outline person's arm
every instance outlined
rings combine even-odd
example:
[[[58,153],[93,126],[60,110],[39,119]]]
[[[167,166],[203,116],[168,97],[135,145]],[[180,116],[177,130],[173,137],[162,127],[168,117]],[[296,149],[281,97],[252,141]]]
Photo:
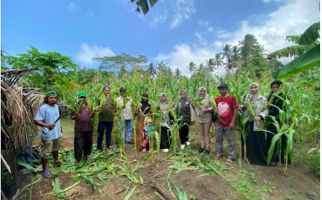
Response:
[[[263,97],[262,99],[261,97],[260,104],[262,108],[261,112],[255,117],[255,119],[258,123],[260,120],[264,120],[265,118],[268,114],[268,110],[265,105],[267,104],[267,100]]]
[[[236,126],[236,121],[238,113],[238,104],[236,99],[235,96],[230,97],[232,98],[232,104],[233,104],[232,106],[234,110],[234,111],[233,115],[232,120],[229,126],[231,128],[235,128]]]
[[[42,127],[47,128],[50,130],[52,130],[55,126],[55,124],[47,124],[42,121],[38,120],[33,120],[33,123],[37,125]]]

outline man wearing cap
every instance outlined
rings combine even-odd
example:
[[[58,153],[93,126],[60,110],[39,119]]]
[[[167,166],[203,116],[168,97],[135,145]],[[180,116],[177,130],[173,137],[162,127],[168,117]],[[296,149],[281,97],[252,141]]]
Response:
[[[89,155],[90,155],[92,150],[93,132],[93,126],[92,117],[94,116],[94,112],[91,111],[88,106],[86,99],[87,94],[82,91],[78,93],[78,95],[79,101],[77,105],[75,105],[74,110],[71,114],[71,119],[75,120],[74,133],[74,150],[75,158],[78,164],[81,162],[82,158],[87,159]]]
[[[219,112],[219,116],[216,122],[216,158],[219,159],[223,154],[223,139],[224,133],[228,140],[228,155],[227,162],[232,162],[235,158],[234,148],[235,144],[235,135],[236,119],[238,112],[238,104],[235,96],[227,93],[228,89],[227,84],[222,83],[217,87],[220,93],[220,95],[215,100],[218,112]]]
[[[33,123],[37,125],[42,127],[41,132],[41,138],[43,145],[41,151],[41,159],[43,170],[42,174],[44,178],[51,178],[51,173],[48,169],[48,158],[51,153],[53,153],[54,163],[54,167],[58,167],[62,164],[58,159],[58,152],[60,148],[60,139],[62,135],[62,130],[60,120],[60,116],[58,107],[57,102],[57,94],[53,91],[51,91],[46,93],[43,105],[39,108],[34,118]]]
[[[119,132],[123,142],[124,140],[124,125],[126,128],[126,133],[125,142],[130,144],[134,143],[132,141],[132,120],[133,116],[132,111],[131,105],[132,107],[132,100],[131,98],[126,96],[126,90],[123,86],[119,89],[120,95],[117,99],[116,97],[116,104],[117,108],[121,110],[120,113],[120,118]]]

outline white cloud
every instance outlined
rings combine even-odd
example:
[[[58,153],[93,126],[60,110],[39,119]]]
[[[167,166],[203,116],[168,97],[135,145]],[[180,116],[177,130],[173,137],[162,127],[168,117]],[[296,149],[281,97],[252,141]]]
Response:
[[[179,44],[181,45],[176,45],[172,50],[172,51],[166,54],[160,54],[154,59],[157,61],[163,61],[170,65],[173,71],[177,68],[179,68],[183,75],[190,75],[190,73],[188,67],[187,67],[191,61],[198,65],[202,63],[206,63],[206,60],[215,55],[215,47],[211,49],[212,48],[192,48],[187,44]]]
[[[214,33],[217,39],[211,42],[210,40],[205,46],[205,36],[201,35],[200,32],[195,32],[195,35],[198,39],[198,44],[193,46],[189,44],[181,44],[175,45],[171,51],[167,53],[162,53],[157,56],[156,60],[162,60],[169,64],[174,69],[179,67],[184,75],[190,75],[188,68],[186,66],[192,61],[197,64],[203,63],[217,53],[221,52],[224,44],[230,44],[237,45],[239,41],[241,41],[246,34],[253,34],[264,48],[268,51],[264,53],[269,53],[279,49],[291,45],[285,39],[287,35],[300,34],[313,23],[319,21],[319,2],[316,0],[290,0],[286,2],[275,11],[269,14],[266,19],[260,25],[251,26],[248,21],[241,21],[238,29],[234,31],[228,31],[223,29],[219,29]],[[199,25],[204,26],[209,25],[206,21],[198,21]]]
[[[73,12],[80,9],[78,5],[76,3],[72,2],[70,2],[67,7],[69,10]]]
[[[291,44],[285,40],[286,36],[289,35],[300,34],[313,23],[319,21],[319,2],[316,0],[290,0],[273,12],[268,15],[266,20],[261,23],[260,25],[254,26],[249,25],[248,21],[241,21],[239,29],[232,32],[221,30],[217,35],[219,39],[226,40],[225,43],[238,44],[238,41],[242,40],[243,36],[247,34],[253,34],[269,53],[289,45]]]
[[[158,15],[154,17],[153,18],[150,24],[153,26],[156,26],[165,22],[168,18],[168,16],[166,12],[165,14],[159,15]]]
[[[109,56],[113,56],[115,55],[113,51],[108,47],[101,47],[94,45],[96,44],[91,45],[86,43],[82,43],[79,51],[76,55],[76,60],[82,64],[87,65],[92,65],[96,62],[92,60],[94,59],[92,58],[98,57]]]
[[[196,10],[194,6],[194,0],[176,0],[175,3],[174,12],[175,14],[170,25],[171,28],[175,28],[185,20],[188,20],[192,14],[193,15],[196,11]]]

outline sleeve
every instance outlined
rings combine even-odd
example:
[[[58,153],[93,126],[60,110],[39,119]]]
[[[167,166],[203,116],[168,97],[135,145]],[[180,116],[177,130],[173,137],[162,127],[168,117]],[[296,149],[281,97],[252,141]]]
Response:
[[[41,106],[38,110],[34,118],[34,120],[40,121],[44,121],[46,116],[46,111],[45,107]]]
[[[265,106],[267,102],[266,98],[264,97],[262,98],[261,98],[260,102],[262,109],[260,113],[258,114],[264,119],[268,114],[268,110],[266,106]]]
[[[235,96],[232,96],[232,105],[235,111],[236,110],[240,107],[239,106]]]
[[[191,118],[191,122],[194,122],[196,117],[195,116],[195,112],[193,108],[192,107],[192,106],[190,102],[190,108]]]

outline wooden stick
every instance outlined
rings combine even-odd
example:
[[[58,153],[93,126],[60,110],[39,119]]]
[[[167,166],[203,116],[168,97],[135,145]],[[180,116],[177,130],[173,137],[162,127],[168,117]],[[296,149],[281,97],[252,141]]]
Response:
[[[164,199],[169,200],[175,200],[175,199],[167,190],[162,187],[162,185],[161,185],[154,180],[151,180],[150,182],[152,187],[156,189],[157,192],[161,194],[164,198]]]

